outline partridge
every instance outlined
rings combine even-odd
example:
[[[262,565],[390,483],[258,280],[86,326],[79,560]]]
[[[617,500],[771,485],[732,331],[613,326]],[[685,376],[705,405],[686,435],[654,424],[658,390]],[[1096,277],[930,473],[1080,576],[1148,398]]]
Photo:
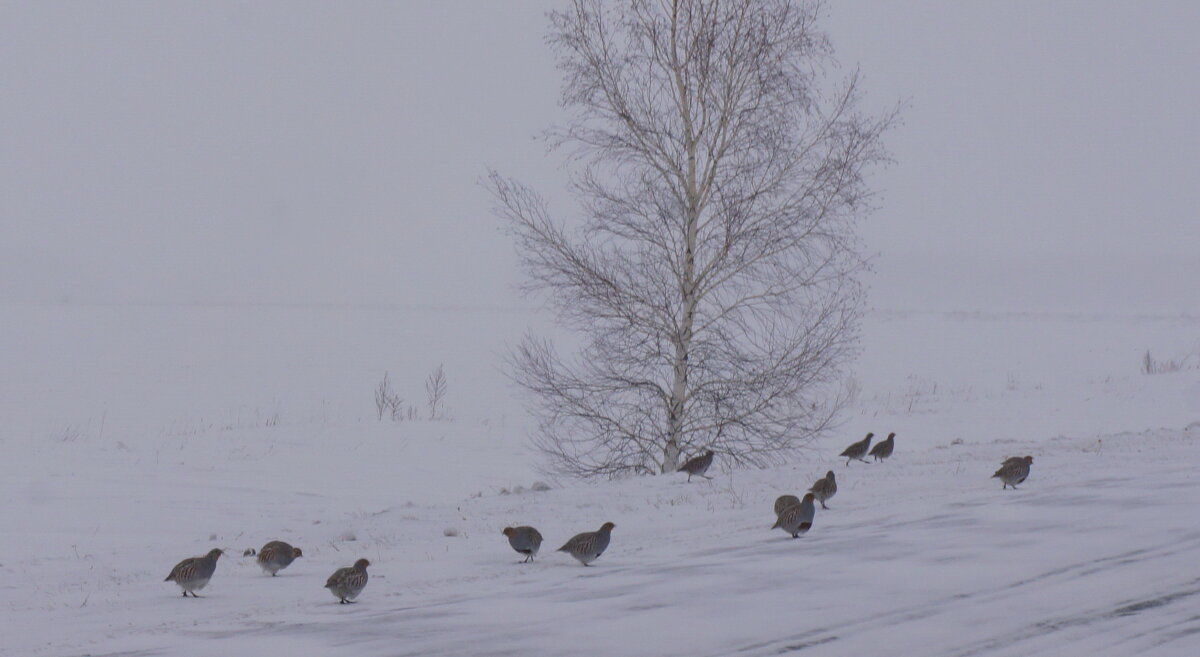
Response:
[[[1012,457],[1006,460],[1002,466],[994,473],[993,478],[1001,478],[1005,489],[1011,486],[1015,490],[1017,484],[1022,483],[1026,479],[1030,472],[1030,468],[1033,460],[1031,455],[1023,457]]]
[[[846,466],[848,466],[851,460],[859,460],[865,462],[864,456],[867,455],[868,449],[874,434],[869,432],[864,439],[854,443],[847,447],[840,455],[848,458]]]
[[[205,587],[213,576],[218,558],[224,553],[221,549],[213,548],[206,556],[188,558],[181,561],[172,569],[164,581],[173,581],[182,588],[184,597],[191,593],[192,597],[200,597],[194,592]]]
[[[283,541],[269,541],[257,554],[257,564],[265,571],[274,576],[293,562],[297,558],[303,556],[300,548],[294,547]]]
[[[351,604],[367,585],[368,577],[367,568],[370,564],[367,559],[358,559],[352,567],[340,568],[329,577],[325,586],[343,604]]]
[[[779,528],[790,534],[794,538],[798,538],[800,534],[807,532],[811,528],[815,515],[815,509],[813,503],[814,496],[811,492],[806,494],[800,504],[790,506],[779,515],[776,522],[771,528],[774,529]]]
[[[894,450],[894,441],[895,433],[890,433],[887,439],[876,444],[870,451],[870,455],[875,457],[876,461],[882,461],[890,457]]]
[[[566,542],[558,551],[568,553],[586,566],[599,557],[605,551],[609,544],[611,536],[611,531],[615,526],[612,522],[605,522],[598,531],[579,533]]]
[[[713,462],[714,454],[713,450],[707,450],[702,454],[692,458],[685,462],[678,470],[680,472],[688,472],[688,481],[690,482],[691,476],[695,475],[703,477]]]
[[[823,509],[827,509],[825,502],[833,497],[837,491],[837,486],[834,472],[832,470],[827,472],[825,477],[816,481],[809,490],[820,504]]]
[[[782,495],[775,500],[774,509],[777,517],[786,509],[792,506],[800,504],[800,499],[794,495]]]
[[[503,535],[507,536],[511,547],[519,553],[526,556],[525,562],[532,562],[538,551],[543,539],[542,535],[535,528],[528,526],[520,526],[518,527],[507,527],[502,531]]]

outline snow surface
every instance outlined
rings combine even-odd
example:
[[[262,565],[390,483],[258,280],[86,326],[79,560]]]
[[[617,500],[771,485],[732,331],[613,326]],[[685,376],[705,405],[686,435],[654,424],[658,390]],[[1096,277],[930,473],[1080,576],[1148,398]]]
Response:
[[[529,309],[318,307],[5,306],[0,344],[0,528],[0,654],[7,655],[658,655],[1200,655],[1200,473],[1200,319],[1190,317],[874,312],[864,328],[864,352],[854,371],[859,394],[842,427],[784,466],[760,470],[713,468],[711,481],[670,476],[597,483],[557,481],[538,473],[525,437],[529,426],[501,370],[501,353],[531,324]],[[385,369],[404,398],[423,404],[422,380],[439,363],[446,363],[452,422],[377,422],[371,392]],[[770,529],[775,496],[801,492],[829,468],[838,473],[839,493],[800,540]],[[163,578],[177,561],[215,547],[227,549],[201,599],[185,599]],[[846,464],[833,455],[867,431],[898,433],[896,455],[885,464]],[[610,549],[590,568],[554,550],[575,532],[595,530],[606,520],[616,524]],[[371,580],[356,605],[341,606],[321,586],[333,569],[369,558]],[[276,538],[302,547],[305,556],[272,579],[241,553]],[[547,540],[534,564],[522,564],[499,531],[514,523],[536,525]],[[1006,456],[1033,454],[1032,475],[1014,492],[989,477]],[[1139,370],[1145,350],[1160,360],[1182,360],[1179,372],[1145,376]],[[551,483],[550,491],[529,490],[538,479]]]

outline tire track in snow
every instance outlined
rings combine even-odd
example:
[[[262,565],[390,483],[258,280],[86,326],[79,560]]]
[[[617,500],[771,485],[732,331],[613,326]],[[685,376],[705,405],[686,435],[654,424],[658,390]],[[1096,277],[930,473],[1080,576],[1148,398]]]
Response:
[[[1174,556],[1187,557],[1200,549],[1200,531],[1184,537],[1182,541],[1172,541],[1151,547],[1126,551],[1055,568],[1018,580],[999,589],[976,590],[937,598],[917,607],[818,627],[774,640],[757,642],[737,648],[735,655],[771,655],[796,653],[836,642],[841,636],[863,632],[868,623],[871,631],[884,634],[905,631],[906,625],[935,617],[961,603],[988,604],[1002,602],[1035,587],[1059,587],[1116,568],[1133,568]],[[1121,602],[1036,622],[1018,631],[975,641],[967,645],[927,654],[949,657],[977,657],[1000,653],[1010,648],[1021,647],[1020,655],[1034,654],[1025,644],[1074,628],[1097,625],[1148,612],[1165,611],[1178,603],[1200,601],[1200,577],[1162,594]],[[1113,637],[1117,641],[1147,637],[1157,646],[1200,634],[1200,615],[1184,619],[1170,618],[1152,631],[1124,637]],[[1055,646],[1049,646],[1046,654],[1054,654]],[[710,653],[715,657],[724,653]],[[1180,622],[1189,624],[1180,628]]]

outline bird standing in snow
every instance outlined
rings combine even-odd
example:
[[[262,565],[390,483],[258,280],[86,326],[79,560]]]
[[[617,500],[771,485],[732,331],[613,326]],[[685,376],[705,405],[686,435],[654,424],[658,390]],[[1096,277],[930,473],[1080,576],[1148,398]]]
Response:
[[[1003,488],[1011,487],[1015,490],[1017,484],[1022,483],[1026,479],[1030,472],[1030,468],[1033,460],[1031,455],[1023,457],[1011,457],[1005,460],[1002,466],[994,473],[993,478],[1000,478],[1004,484]]]
[[[866,462],[863,457],[867,455],[868,449],[874,434],[869,432],[864,439],[854,443],[847,447],[840,455],[848,458],[846,465],[848,466],[851,460],[858,460]]]
[[[787,508],[779,515],[776,522],[770,529],[779,528],[790,534],[794,538],[798,538],[800,534],[807,532],[811,528],[815,515],[815,508],[813,502],[814,497],[811,492],[806,494],[800,504],[794,505]]]
[[[825,477],[816,481],[809,490],[820,504],[823,509],[827,509],[825,502],[833,497],[837,491],[837,486],[834,472],[832,470],[827,472]]]
[[[800,499],[794,495],[782,495],[776,499],[774,506],[774,510],[777,516],[778,517],[783,511],[792,506],[800,504]]]
[[[597,532],[586,532],[575,535],[557,550],[568,553],[586,566],[603,554],[610,542],[611,531],[616,525],[611,522],[605,522]]]
[[[542,535],[535,528],[528,526],[521,526],[517,527],[507,527],[502,531],[503,535],[507,536],[511,547],[517,552],[526,556],[526,559],[521,563],[532,562],[538,551],[543,539]]]
[[[882,461],[890,457],[894,450],[894,438],[896,434],[894,432],[889,434],[887,439],[876,444],[870,451],[870,455],[875,457],[876,461]]]
[[[263,570],[273,576],[280,570],[284,569],[296,559],[302,556],[302,549],[294,547],[283,541],[270,541],[264,545],[257,555],[257,563]]]
[[[702,454],[692,458],[685,462],[677,471],[688,473],[688,481],[690,482],[691,476],[695,475],[707,478],[705,474],[713,462],[714,453],[710,448]]]
[[[351,604],[367,585],[368,578],[367,567],[371,564],[366,558],[357,560],[353,566],[338,569],[329,577],[325,586],[338,599],[340,604]]]
[[[172,569],[164,581],[173,581],[183,589],[183,597],[187,597],[189,592],[194,597],[200,597],[194,592],[205,587],[213,576],[218,558],[224,553],[221,549],[213,548],[206,556],[188,558],[181,561]]]

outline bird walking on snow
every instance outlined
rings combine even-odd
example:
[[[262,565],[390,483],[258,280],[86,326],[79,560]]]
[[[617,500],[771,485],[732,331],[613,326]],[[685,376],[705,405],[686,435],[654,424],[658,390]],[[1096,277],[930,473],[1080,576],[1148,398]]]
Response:
[[[776,499],[774,506],[774,510],[778,518],[783,511],[792,506],[800,504],[800,499],[794,495],[782,495]]]
[[[568,553],[586,566],[602,555],[608,546],[611,538],[611,531],[616,525],[611,522],[605,522],[598,531],[579,533],[566,542],[558,551]]]
[[[222,549],[213,548],[206,556],[188,558],[181,561],[172,569],[164,581],[173,581],[183,589],[183,597],[187,597],[190,592],[193,597],[200,597],[194,592],[205,587],[214,574],[217,560],[223,553]]]
[[[866,456],[872,439],[874,435],[873,433],[868,433],[865,438],[848,446],[840,455],[848,458],[846,466],[848,466],[851,460],[859,460],[865,462],[864,456]]]
[[[368,578],[367,567],[371,564],[366,558],[357,560],[353,566],[338,569],[328,578],[325,588],[329,589],[334,596],[340,600],[339,604],[351,604],[367,585]]]
[[[887,439],[876,444],[870,451],[870,455],[875,457],[876,461],[882,461],[890,457],[894,450],[894,438],[896,434],[894,432],[889,434]]]
[[[811,528],[815,515],[815,508],[813,503],[814,495],[809,491],[800,503],[784,509],[771,529],[779,528],[790,534],[794,538],[798,538],[800,534],[807,532]]]
[[[263,570],[274,577],[278,571],[287,567],[297,558],[303,556],[300,548],[294,547],[283,541],[269,541],[257,553],[257,563]]]
[[[833,497],[837,491],[837,486],[834,472],[832,470],[827,472],[825,477],[816,481],[809,490],[817,501],[821,504],[822,509],[827,509],[825,502]]]
[[[517,527],[507,527],[502,531],[503,535],[507,536],[511,547],[517,552],[526,556],[526,559],[521,563],[532,562],[538,551],[543,539],[542,535],[535,528],[528,526],[521,526]]]
[[[695,475],[707,478],[705,474],[713,462],[714,453],[710,448],[702,454],[692,458],[685,462],[677,471],[688,473],[688,481],[690,482],[691,476]]]
[[[1031,465],[1033,460],[1031,455],[1023,457],[1011,457],[1005,461],[1001,467],[994,473],[993,478],[1000,478],[1004,484],[1003,488],[1011,487],[1015,490],[1017,484],[1024,482],[1029,474]]]

